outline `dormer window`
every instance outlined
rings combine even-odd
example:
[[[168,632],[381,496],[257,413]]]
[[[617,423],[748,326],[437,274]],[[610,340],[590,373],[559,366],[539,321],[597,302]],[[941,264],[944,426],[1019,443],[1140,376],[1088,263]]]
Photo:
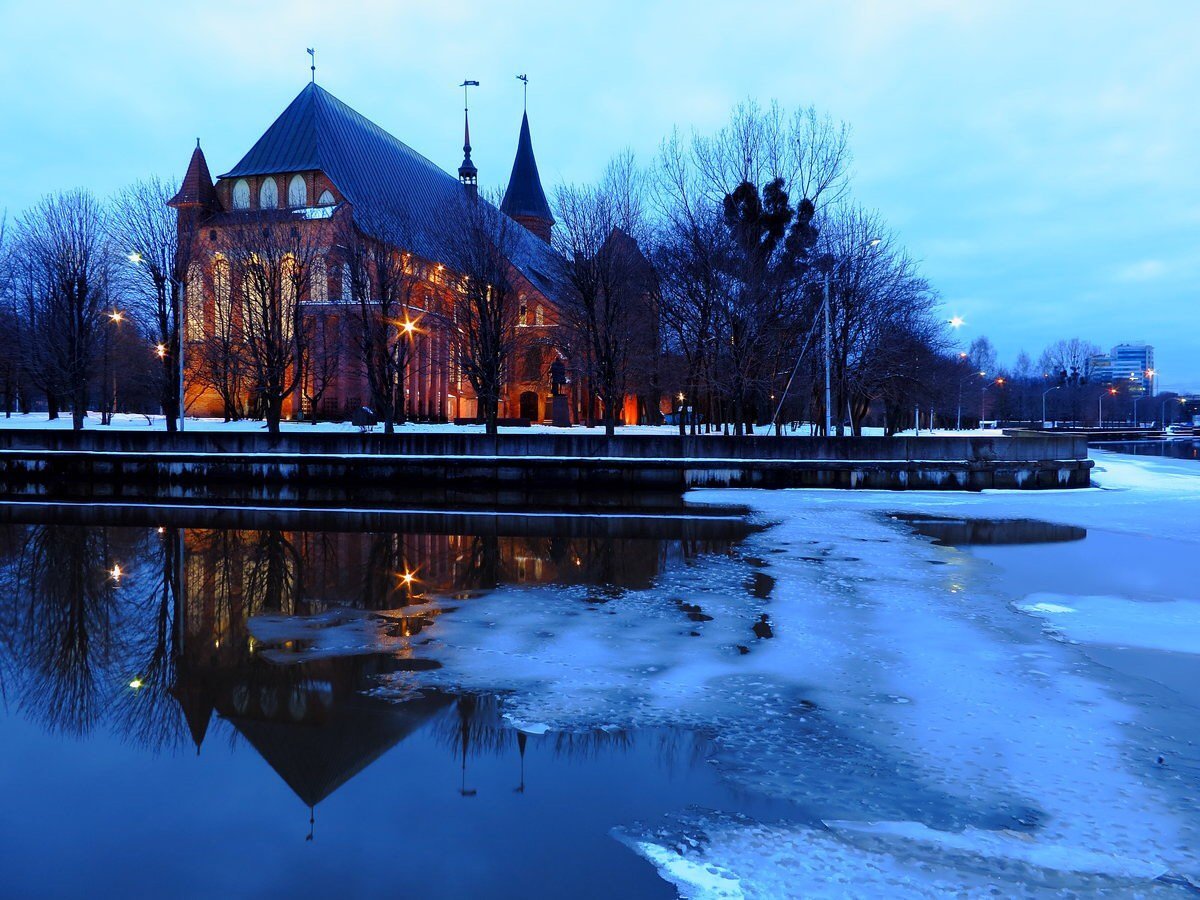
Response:
[[[336,202],[334,197],[329,190],[325,190],[321,194],[317,202],[317,206],[333,206]]]
[[[307,185],[303,176],[299,174],[295,174],[289,181],[288,194],[288,206],[292,208],[307,207]]]
[[[234,209],[249,209],[250,205],[250,187],[248,182],[244,179],[240,179],[235,182],[232,191],[232,204]]]
[[[269,177],[264,180],[260,189],[259,206],[262,209],[274,209],[279,207],[279,201],[278,188],[274,178]]]

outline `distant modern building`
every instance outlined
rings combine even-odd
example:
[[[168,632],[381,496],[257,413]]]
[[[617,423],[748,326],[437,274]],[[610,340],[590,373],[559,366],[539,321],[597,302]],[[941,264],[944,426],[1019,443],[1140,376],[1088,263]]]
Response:
[[[1153,396],[1156,392],[1155,386],[1156,376],[1153,346],[1145,343],[1124,343],[1114,346],[1110,354],[1111,364],[1112,383],[1128,383],[1131,393]]]

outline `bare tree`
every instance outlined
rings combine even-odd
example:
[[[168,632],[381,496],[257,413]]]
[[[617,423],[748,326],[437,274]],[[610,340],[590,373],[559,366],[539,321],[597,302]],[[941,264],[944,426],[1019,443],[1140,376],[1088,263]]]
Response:
[[[191,263],[194,240],[194,218],[180,216],[167,204],[176,193],[173,187],[157,177],[132,184],[116,197],[110,224],[113,244],[135,264],[121,268],[120,281],[126,301],[132,305],[134,315],[148,330],[150,338],[159,348],[160,372],[159,397],[168,432],[176,431],[180,411],[187,402],[181,394],[180,364],[181,310],[186,299],[190,316],[203,316],[202,275]]]
[[[18,225],[20,265],[17,270],[30,327],[27,349],[32,369],[38,372],[49,398],[62,391],[71,402],[74,430],[81,430],[86,416],[89,383],[98,347],[100,318],[108,298],[110,267],[107,212],[91,194],[81,189],[44,198],[22,217]]]
[[[383,422],[386,433],[393,433],[396,422],[403,422],[406,410],[405,395],[405,374],[412,360],[413,342],[419,323],[414,307],[414,299],[421,280],[421,265],[401,248],[412,246],[413,230],[405,213],[397,210],[371,214],[369,219],[362,219],[363,213],[355,210],[354,219],[345,214],[337,224],[337,242],[342,256],[343,285],[349,287],[351,296],[342,299],[350,308],[360,364],[366,379],[374,411]]]
[[[560,306],[567,323],[585,346],[589,380],[601,399],[606,435],[613,436],[635,358],[652,354],[657,349],[656,320],[653,309],[656,286],[652,268],[640,249],[636,238],[643,230],[640,176],[630,155],[626,154],[611,162],[600,184],[593,186],[562,186],[556,194],[560,228],[555,240],[563,259],[567,286]]]
[[[302,320],[303,312],[300,299],[307,290],[313,261],[317,253],[316,233],[311,226],[298,222],[286,213],[265,212],[247,218],[235,228],[226,231],[225,253],[241,274],[241,344],[253,381],[255,394],[271,435],[278,436],[285,402],[294,395],[301,382],[308,330]]]
[[[445,209],[442,218],[442,240],[449,268],[457,274],[457,301],[454,306],[451,340],[455,360],[474,390],[488,435],[497,433],[498,408],[508,371],[520,342],[518,329],[519,297],[517,277],[510,260],[520,235],[515,231],[521,227],[485,198],[464,194]]]

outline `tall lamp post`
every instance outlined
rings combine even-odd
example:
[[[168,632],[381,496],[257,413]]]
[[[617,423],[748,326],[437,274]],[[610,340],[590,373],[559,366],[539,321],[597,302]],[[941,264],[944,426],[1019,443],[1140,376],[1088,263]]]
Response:
[[[171,285],[175,287],[177,300],[175,312],[175,321],[179,336],[178,345],[178,383],[177,387],[178,403],[178,429],[181,434],[185,428],[185,396],[184,381],[185,359],[185,330],[183,318],[186,300],[185,296],[186,288],[185,282],[179,279],[175,275],[164,270],[164,274]],[[143,261],[143,255],[135,250],[127,255],[128,260],[135,265],[140,265]],[[166,348],[160,344],[160,357],[165,358]]]
[[[981,408],[979,428],[983,431],[983,423],[985,412],[986,392],[989,387],[996,385],[1003,387],[1005,380],[1004,378],[998,378],[993,381],[983,384],[981,391]]]
[[[825,435],[830,437],[832,424],[831,385],[831,322],[829,306],[831,276],[844,264],[853,257],[848,256],[836,263],[832,262],[833,258],[831,254],[825,254],[818,263],[824,270],[823,280],[822,311],[824,330],[824,384],[825,406]],[[802,349],[781,395],[772,421],[777,422],[786,397],[804,354]],[[863,248],[876,248],[882,241],[878,238],[871,238],[862,245]]]
[[[958,395],[958,400],[956,418],[956,431],[961,431],[961,426],[962,398],[964,384],[973,378],[978,377],[986,377],[987,372],[979,371],[970,374],[960,380]]]
[[[1049,393],[1054,391],[1060,389],[1061,385],[1056,385],[1043,392],[1042,397],[1042,424],[1043,430],[1046,426],[1047,417],[1046,408],[1046,398]]]
[[[1103,428],[1103,401],[1104,393],[1102,392],[1098,397],[1098,427]],[[1117,392],[1116,388],[1109,388],[1107,392],[1110,396],[1116,396]]]
[[[111,354],[112,332],[118,328],[124,317],[120,311],[115,309],[107,315],[112,328],[106,328],[104,334],[104,376],[102,380],[103,389],[106,394],[102,411],[102,424],[111,424],[112,418],[116,405],[117,381],[115,368],[111,363]]]

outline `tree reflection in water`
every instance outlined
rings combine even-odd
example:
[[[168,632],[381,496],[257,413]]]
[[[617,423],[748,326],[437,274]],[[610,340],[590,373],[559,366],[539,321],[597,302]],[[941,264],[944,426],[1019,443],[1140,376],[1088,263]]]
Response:
[[[215,718],[255,748],[310,807],[415,730],[427,727],[463,764],[462,792],[471,794],[466,763],[477,753],[516,753],[522,765],[517,790],[523,790],[527,737],[505,724],[498,697],[420,692],[419,668],[404,650],[384,654],[370,647],[300,663],[255,641],[248,624],[256,616],[304,617],[346,610],[385,612],[393,634],[406,640],[435,623],[435,613],[423,612],[429,594],[466,599],[504,584],[590,584],[589,597],[603,599],[648,586],[663,569],[706,553],[728,553],[731,540],[428,534],[116,527],[32,524],[0,526],[0,681],[6,700],[47,729],[81,735],[101,726],[153,750],[203,743]],[[555,752],[576,757],[629,746],[630,734],[614,731],[552,737]],[[411,699],[400,704],[365,695],[378,676],[404,670],[418,687]]]

